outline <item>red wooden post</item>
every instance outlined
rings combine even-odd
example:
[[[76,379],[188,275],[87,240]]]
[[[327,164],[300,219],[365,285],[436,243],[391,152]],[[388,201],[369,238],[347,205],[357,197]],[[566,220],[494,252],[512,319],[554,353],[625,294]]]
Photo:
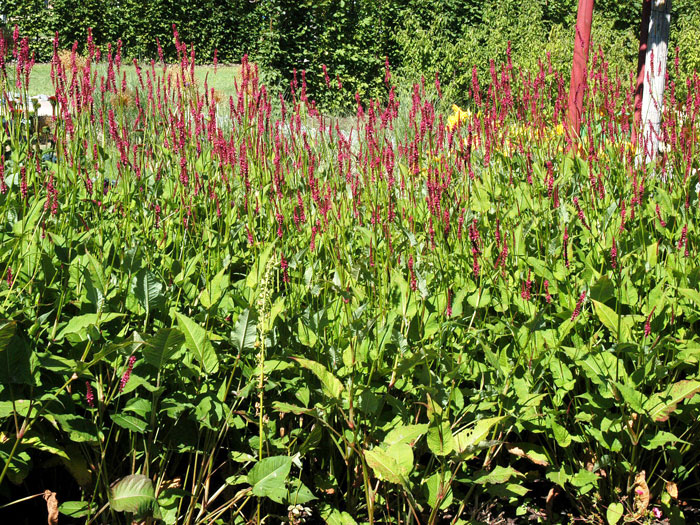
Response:
[[[643,0],[642,15],[638,56],[637,80],[634,103],[634,123],[632,131],[632,143],[636,144],[638,130],[641,124],[643,97],[645,74],[645,65],[647,50],[647,46],[652,0]]]
[[[574,46],[574,54],[569,95],[568,120],[570,130],[575,136],[579,133],[582,111],[584,91],[585,90],[593,10],[594,6],[594,0],[579,0],[577,16],[576,30]]]

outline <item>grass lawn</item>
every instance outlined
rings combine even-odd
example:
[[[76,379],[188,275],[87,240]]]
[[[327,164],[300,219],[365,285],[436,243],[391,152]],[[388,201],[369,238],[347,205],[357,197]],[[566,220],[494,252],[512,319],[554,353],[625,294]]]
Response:
[[[206,77],[208,87],[212,87],[223,95],[227,99],[229,95],[234,94],[234,79],[238,78],[240,69],[240,65],[234,65],[218,66],[215,73],[213,65],[196,66],[195,72],[195,76],[200,86],[203,86]],[[32,96],[40,94],[45,94],[49,95],[54,93],[50,75],[51,67],[49,63],[43,63],[41,64],[36,64],[32,70],[29,86],[29,95]],[[126,72],[128,85],[132,86],[138,83],[134,65],[122,65],[122,71]],[[106,72],[106,65],[100,64],[98,67],[98,74],[102,74]],[[161,71],[161,69],[157,66],[156,71],[158,75]]]

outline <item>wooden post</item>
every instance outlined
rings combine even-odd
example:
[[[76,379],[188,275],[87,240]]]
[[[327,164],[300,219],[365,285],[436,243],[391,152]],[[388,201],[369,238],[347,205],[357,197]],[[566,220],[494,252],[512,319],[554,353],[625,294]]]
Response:
[[[652,0],[644,73],[645,77],[642,108],[643,132],[643,145],[647,162],[653,160],[658,150],[661,130],[660,123],[663,106],[669,33],[671,13],[671,0]]]
[[[575,135],[579,134],[583,103],[583,99],[586,83],[587,70],[594,0],[579,0],[576,27],[574,39],[574,53],[570,85],[568,115],[569,131]]]
[[[651,10],[651,6],[652,0],[643,0],[642,15],[638,55],[637,80],[634,102],[634,118],[632,132],[632,143],[637,145],[637,134],[642,122],[642,113],[643,95],[645,76],[645,67]]]

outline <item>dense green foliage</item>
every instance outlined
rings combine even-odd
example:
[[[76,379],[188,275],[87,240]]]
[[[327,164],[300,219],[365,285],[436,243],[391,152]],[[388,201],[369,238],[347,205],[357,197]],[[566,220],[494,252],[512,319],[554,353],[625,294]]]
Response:
[[[533,77],[507,63],[494,65],[493,79],[483,90],[470,85],[469,111],[436,112],[439,96],[433,84],[416,85],[407,97],[362,102],[349,130],[319,112],[298,83],[285,105],[260,82],[254,67],[244,61],[235,96],[221,104],[195,84],[194,61],[185,56],[179,68],[151,64],[133,87],[123,86],[116,56],[96,72],[91,48],[84,65],[53,58],[58,118],[45,131],[23,96],[32,64],[19,41],[17,63],[0,64],[0,493],[11,502],[47,489],[58,492],[61,514],[98,523],[130,523],[141,518],[174,523],[300,523],[309,513],[332,524],[464,524],[486,512],[504,512],[515,520],[557,518],[560,510],[610,524],[668,517],[678,522],[700,483],[700,258],[700,162],[700,78],[696,77],[681,100],[670,83],[664,106],[661,153],[651,163],[643,162],[644,136],[633,144],[629,79],[615,76],[600,53],[592,60],[580,137],[564,126],[565,74],[545,67]]]
[[[5,0],[0,7],[0,14],[7,16],[10,24],[18,23],[23,33],[29,37],[40,61],[51,58],[53,33],[60,30],[61,48],[70,48],[74,41],[85,42],[87,28],[91,26],[98,46],[121,39],[126,57],[157,58],[156,38],[161,42],[167,59],[176,59],[171,26],[175,23],[184,41],[197,43],[198,62],[212,62],[215,49],[219,60],[237,63],[245,52],[260,65],[268,86],[288,91],[294,70],[307,70],[308,93],[323,107],[336,111],[353,107],[355,91],[363,98],[385,94],[385,57],[409,84],[423,76],[430,79],[439,71],[444,86],[456,100],[464,100],[473,64],[486,81],[489,60],[504,61],[508,41],[512,42],[514,64],[534,70],[549,52],[555,68],[565,72],[571,61],[571,43],[576,16],[577,0],[541,0],[530,2],[511,0],[398,0],[314,1],[272,0],[253,2],[246,0],[170,0],[113,2],[66,0],[51,1],[52,9],[46,9],[44,0]],[[595,45],[601,45],[611,63],[624,73],[634,68],[642,0],[599,0],[596,4],[593,36]],[[697,43],[700,38],[700,0],[675,0],[670,49],[678,45],[684,65],[679,85],[700,61]],[[348,90],[328,90],[322,68],[325,63],[332,83],[337,75]]]

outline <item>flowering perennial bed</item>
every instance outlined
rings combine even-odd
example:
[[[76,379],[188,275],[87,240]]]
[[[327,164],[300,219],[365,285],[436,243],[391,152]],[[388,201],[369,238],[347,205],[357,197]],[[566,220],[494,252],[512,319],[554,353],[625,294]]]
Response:
[[[633,83],[613,74],[600,54],[592,60],[580,135],[565,128],[566,81],[545,63],[532,74],[492,63],[490,79],[473,78],[468,105],[441,116],[439,82],[418,85],[401,97],[388,79],[386,101],[360,101],[350,130],[320,112],[306,94],[303,73],[294,79],[288,99],[272,97],[259,81],[256,67],[244,60],[236,96],[222,102],[194,79],[194,54],[178,41],[182,62],[175,68],[156,63],[138,70],[138,85],[125,86],[118,52],[102,49],[108,75],[94,73],[99,52],[91,43],[81,65],[52,62],[58,114],[49,146],[39,144],[31,115],[22,106],[3,114],[0,130],[0,276],[0,491],[12,499],[22,499],[47,464],[64,467],[64,482],[54,487],[62,514],[104,524],[139,518],[176,523],[302,522],[319,519],[332,523],[464,523],[487,514],[561,520],[561,509],[599,521],[679,519],[697,490],[700,435],[698,161],[700,78],[679,87],[669,80],[661,138],[666,146],[651,165],[641,162],[645,141],[632,142]],[[26,41],[16,37],[13,62],[0,62],[0,99],[25,88],[33,65]]]

